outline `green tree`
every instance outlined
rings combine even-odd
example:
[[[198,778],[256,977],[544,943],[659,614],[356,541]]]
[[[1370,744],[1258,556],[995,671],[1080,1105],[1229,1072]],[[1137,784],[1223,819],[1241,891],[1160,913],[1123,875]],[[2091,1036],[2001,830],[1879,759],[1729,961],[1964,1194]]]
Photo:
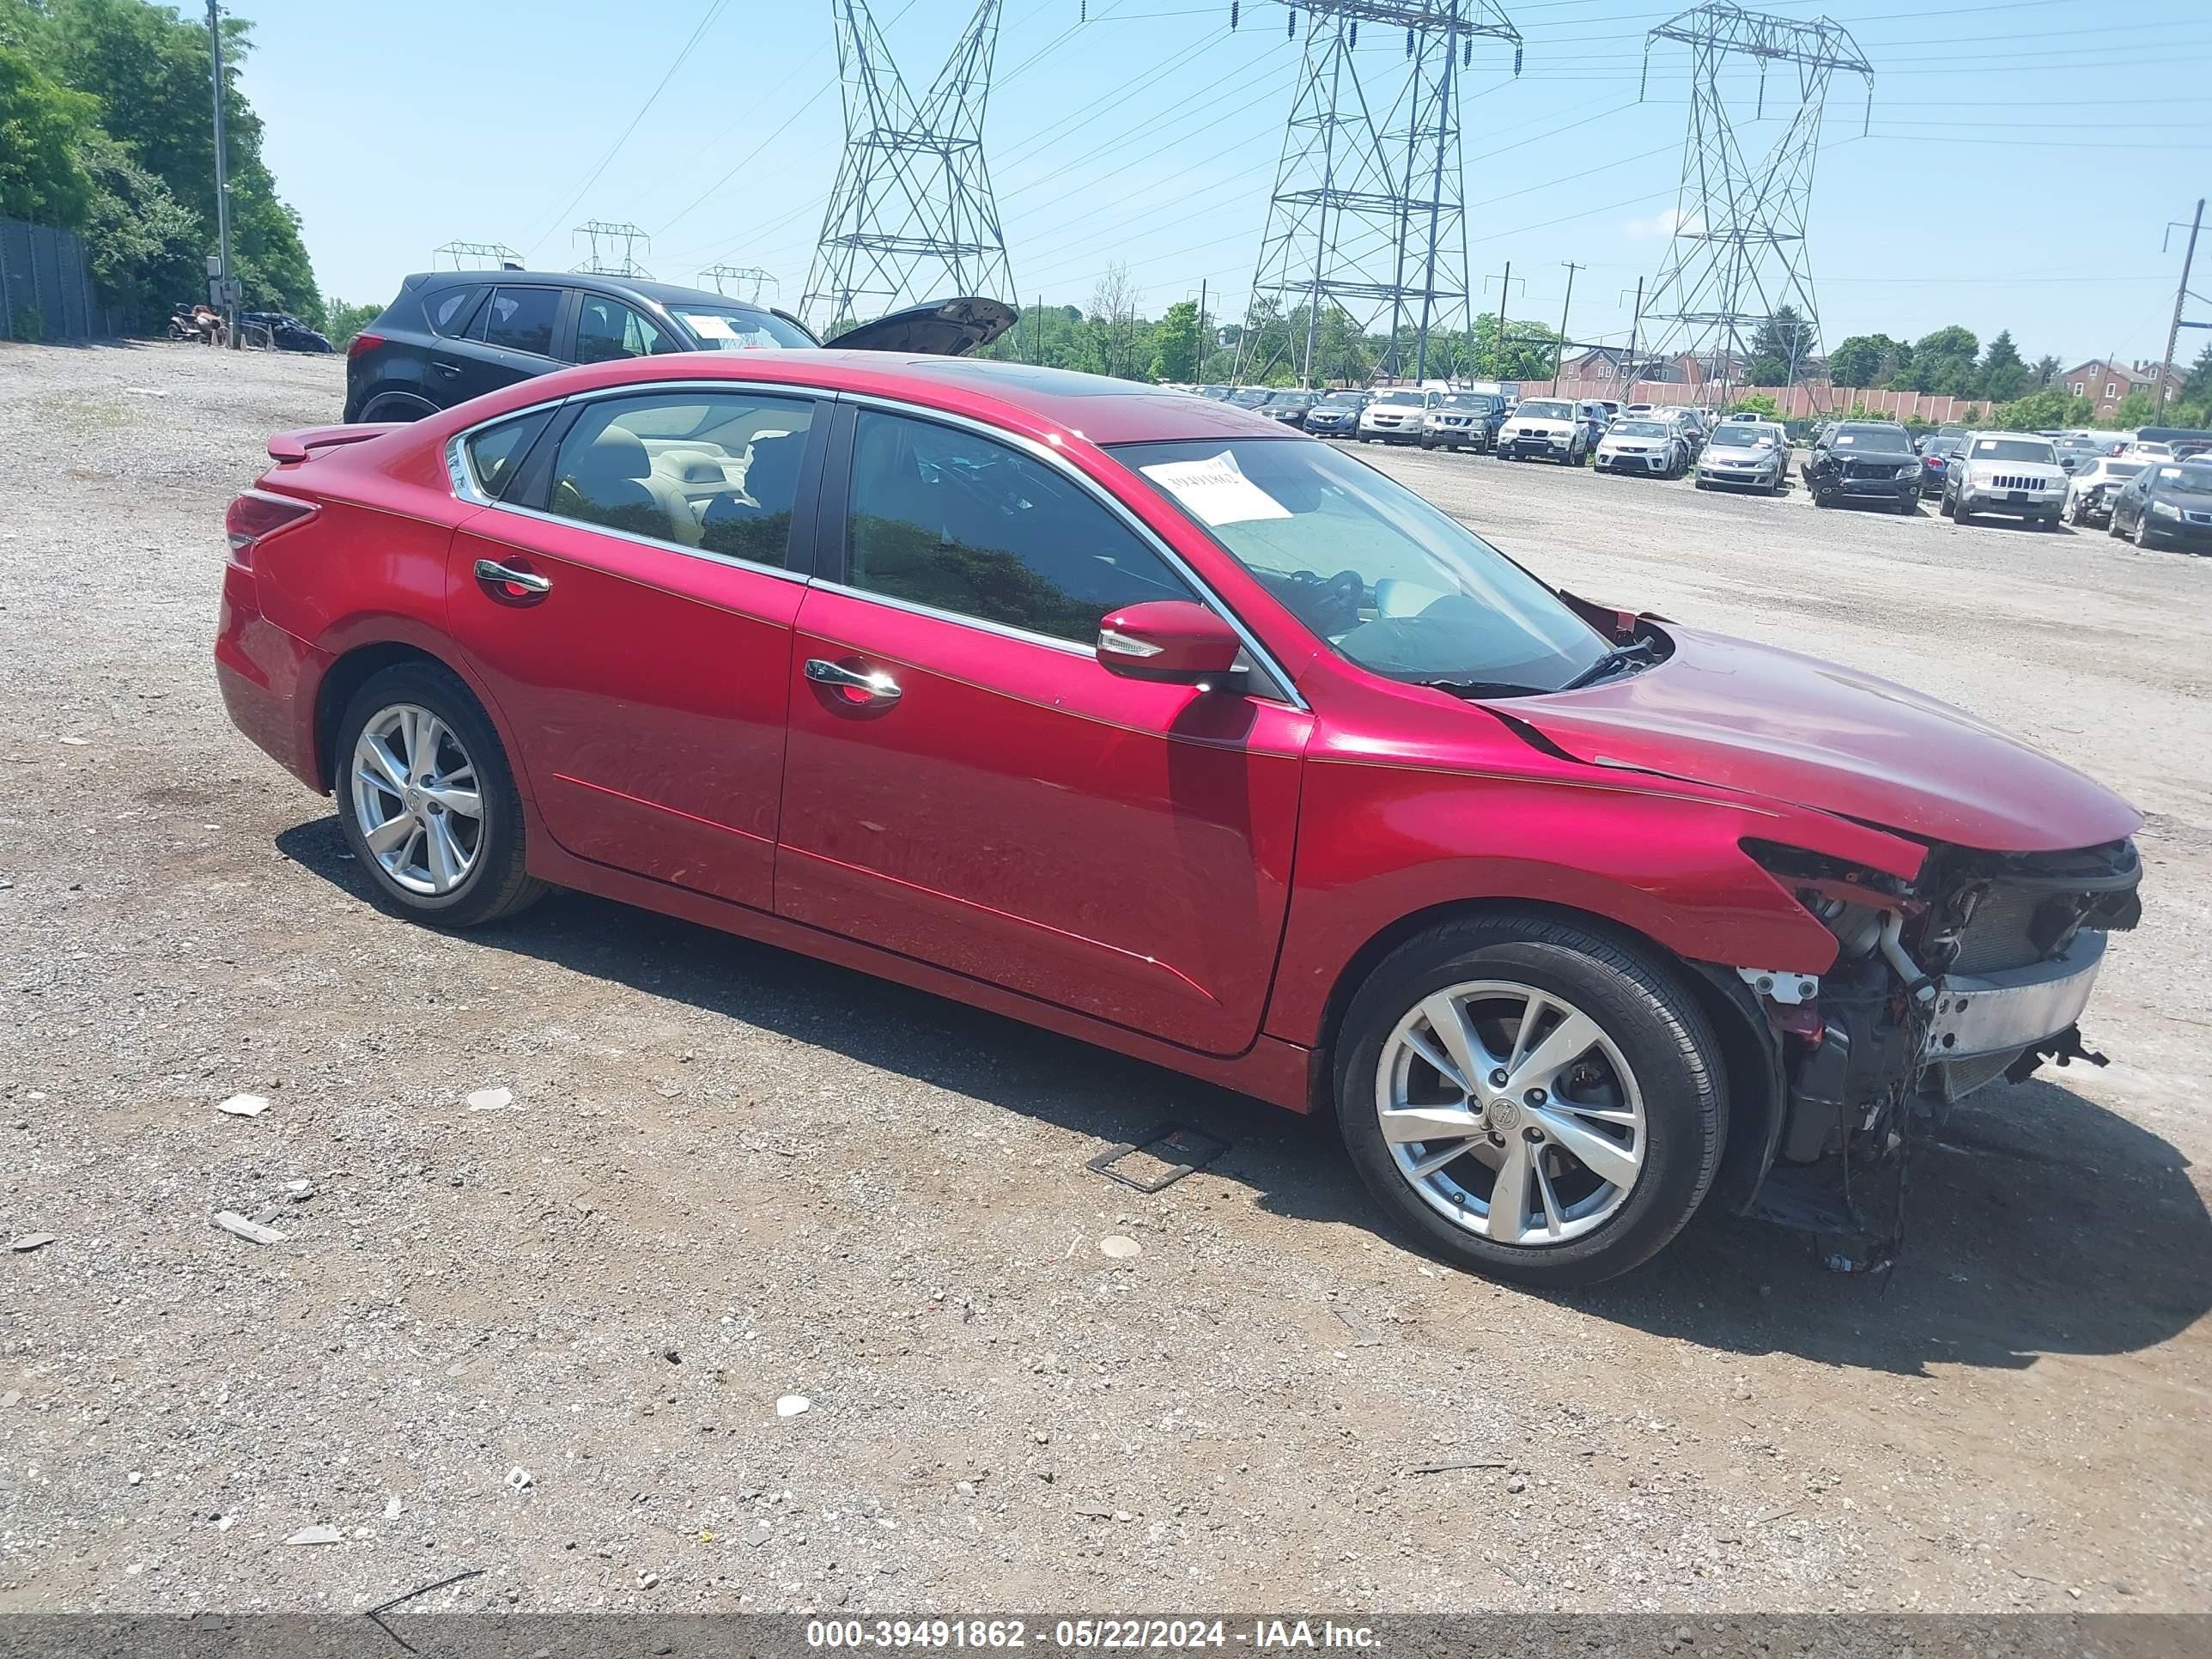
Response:
[[[2001,429],[2025,431],[2088,426],[2094,416],[2092,400],[2070,395],[2062,385],[2040,388],[1992,410],[1988,423]]]
[[[1771,386],[1787,385],[1802,375],[1803,366],[1811,354],[1813,337],[1809,324],[1793,308],[1785,305],[1778,308],[1762,323],[1751,344],[1747,375],[1751,384]]]
[[[356,336],[380,313],[383,307],[376,303],[353,305],[331,297],[325,301],[320,328],[338,351],[343,351]]]
[[[1910,362],[1901,374],[1910,389],[1931,394],[1966,398],[1978,395],[1977,359],[1980,349],[1978,337],[1962,326],[1954,325],[1931,332],[1914,343]]]
[[[1477,315],[1472,329],[1473,346],[1468,356],[1468,378],[1520,381],[1549,380],[1553,372],[1559,338],[1556,331],[1539,322],[1508,319],[1501,346],[1498,318],[1493,313]]]
[[[94,100],[59,84],[41,71],[29,52],[20,46],[0,44],[0,215],[76,230],[83,226],[90,204],[92,186],[76,153],[87,135],[94,130],[98,107]]]
[[[2057,380],[2061,371],[2060,362],[2056,356],[2046,355],[2038,359],[2032,370],[2033,386],[2039,388],[2050,386]]]
[[[1751,415],[1771,420],[1781,419],[1779,408],[1772,398],[1759,394],[1740,398],[1732,404],[1727,412],[1732,415]]]
[[[1156,330],[1151,373],[1156,380],[1179,382],[1194,381],[1201,353],[1197,303],[1194,301],[1183,301],[1170,305]]]
[[[2116,428],[2138,427],[2149,423],[2153,420],[2154,408],[2153,394],[2149,387],[2139,386],[2130,391],[2119,403],[2108,421]]]
[[[8,0],[9,22],[50,76],[96,101],[98,124],[199,223],[202,245],[211,252],[216,216],[208,81],[210,41],[204,22],[184,21],[172,8],[142,0],[46,0],[33,7]],[[237,83],[237,70],[251,47],[251,26],[237,18],[224,19],[226,131],[234,264],[250,302],[317,316],[321,305],[295,214],[279,199],[262,155],[262,123]]]
[[[2212,401],[2212,340],[2208,342],[2185,377],[2180,391],[2182,398],[2191,403],[2202,404]]]
[[[1982,357],[1977,388],[1980,396],[1994,403],[2005,403],[2019,398],[2028,389],[2031,375],[2008,331],[2002,331],[1990,342]]]
[[[161,180],[133,161],[124,147],[104,133],[94,132],[79,150],[93,184],[92,204],[84,232],[88,261],[94,279],[108,304],[120,309],[140,326],[149,326],[175,302],[199,295],[204,280],[203,232],[199,220],[175,200]]]
[[[1875,387],[1883,383],[1910,355],[1911,347],[1882,333],[1847,337],[1830,354],[1827,360],[1828,376],[1832,385],[1851,388]]]

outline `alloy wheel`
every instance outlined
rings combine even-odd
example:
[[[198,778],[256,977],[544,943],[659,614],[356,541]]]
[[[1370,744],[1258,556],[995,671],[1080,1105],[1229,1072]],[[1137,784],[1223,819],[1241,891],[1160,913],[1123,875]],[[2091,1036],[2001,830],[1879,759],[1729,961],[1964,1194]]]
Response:
[[[1499,1244],[1535,1248],[1566,1243],[1600,1228],[1626,1204],[1644,1165],[1648,1134],[1644,1099],[1635,1074],[1615,1041],[1586,1012],[1556,994],[1519,981],[1486,979],[1432,992],[1406,1013],[1382,1046],[1376,1080],[1376,1109],[1385,1142],[1402,1178],[1431,1209],[1457,1227]]]
[[[434,897],[452,893],[469,878],[484,847],[484,813],[476,768],[452,726],[417,704],[396,704],[381,709],[366,723],[354,748],[350,778],[351,798],[362,839],[383,871],[396,884],[410,892]]]

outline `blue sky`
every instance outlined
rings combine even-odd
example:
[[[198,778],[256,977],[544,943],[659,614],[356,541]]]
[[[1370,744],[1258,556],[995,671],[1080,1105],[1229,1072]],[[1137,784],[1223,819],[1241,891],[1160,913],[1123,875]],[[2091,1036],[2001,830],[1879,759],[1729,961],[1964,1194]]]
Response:
[[[376,4],[236,0],[257,38],[245,85],[267,125],[266,159],[296,209],[325,293],[381,301],[449,240],[501,240],[556,270],[584,258],[569,228],[590,217],[638,222],[653,239],[641,261],[662,279],[685,283],[712,262],[768,267],[795,310],[839,155],[842,126],[828,0],[376,0]],[[2212,12],[2202,0],[1977,0],[1913,7],[1899,0],[1768,1],[1761,9],[1844,23],[1877,70],[1869,137],[1856,80],[1831,88],[1808,237],[1826,343],[1872,331],[1911,337],[1955,320],[1986,336],[2008,326],[2025,356],[2152,357],[2163,349],[2183,238],[2160,239],[2212,184]],[[1300,55],[1279,4],[1249,0],[1232,33],[1228,0],[1006,0],[985,141],[1021,297],[1082,305],[1107,260],[1126,260],[1150,315],[1209,283],[1216,315],[1236,316],[1250,281]],[[1462,94],[1474,285],[1513,262],[1513,314],[1557,323],[1569,259],[1578,262],[1570,331],[1578,339],[1626,338],[1635,281],[1660,265],[1688,114],[1686,52],[1662,43],[1638,104],[1644,30],[1686,8],[1624,0],[1505,0],[1528,46],[1517,81],[1508,53],[1479,49]],[[908,82],[927,86],[974,0],[873,0],[877,17]],[[1370,29],[1378,73],[1404,47]],[[2212,294],[2212,238],[2193,286]],[[687,59],[668,74],[696,27],[711,18]],[[2185,360],[2207,337],[2185,331]]]

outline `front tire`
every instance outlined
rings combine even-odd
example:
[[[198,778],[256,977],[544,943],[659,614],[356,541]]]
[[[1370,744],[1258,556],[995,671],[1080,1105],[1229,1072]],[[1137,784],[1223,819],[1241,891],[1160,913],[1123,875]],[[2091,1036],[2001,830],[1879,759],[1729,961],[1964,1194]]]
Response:
[[[1508,914],[1444,923],[1416,936],[1383,958],[1353,999],[1340,1033],[1335,1083],[1340,1129],[1355,1169],[1395,1220],[1426,1245],[1467,1269],[1527,1284],[1559,1288],[1592,1285],[1638,1266],[1673,1238],[1698,1206],[1712,1181],[1727,1127],[1717,1044],[1693,996],[1674,971],[1621,939],[1534,914]]]
[[[441,665],[410,661],[376,673],[356,691],[340,720],[334,753],[335,791],[342,832],[386,908],[446,928],[474,927],[519,912],[543,895],[546,886],[526,873],[522,806],[510,767],[489,720],[463,681]]]

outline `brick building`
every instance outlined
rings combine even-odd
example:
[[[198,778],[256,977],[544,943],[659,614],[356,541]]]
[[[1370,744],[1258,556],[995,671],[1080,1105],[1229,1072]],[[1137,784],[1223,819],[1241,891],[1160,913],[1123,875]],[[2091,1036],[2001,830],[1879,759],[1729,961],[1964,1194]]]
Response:
[[[2158,381],[2163,377],[2169,402],[2179,394],[2184,376],[2165,365],[2149,362],[2128,365],[2104,360],[2094,360],[2064,372],[2060,381],[2070,394],[2091,398],[2097,419],[2109,418],[2130,392],[2140,387],[2155,396]]]

